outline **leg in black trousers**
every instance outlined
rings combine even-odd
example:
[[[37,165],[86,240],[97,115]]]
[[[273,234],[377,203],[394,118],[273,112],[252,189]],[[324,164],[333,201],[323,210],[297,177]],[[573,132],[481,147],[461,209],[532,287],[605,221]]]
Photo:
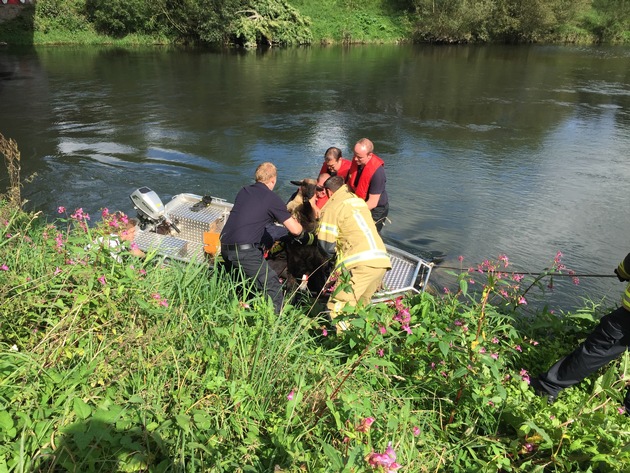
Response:
[[[277,275],[264,258],[260,249],[254,248],[243,250],[234,249],[230,250],[222,248],[222,255],[225,260],[231,264],[240,266],[247,277],[256,281],[257,288],[263,291],[272,299],[275,312],[279,314],[283,305],[283,291]]]
[[[537,381],[546,392],[555,398],[562,389],[575,385],[599,369],[623,354],[630,344],[630,312],[621,307],[603,317],[595,329],[588,336],[572,353],[556,362],[547,372],[540,375]],[[630,410],[630,394],[626,394],[625,405]]]

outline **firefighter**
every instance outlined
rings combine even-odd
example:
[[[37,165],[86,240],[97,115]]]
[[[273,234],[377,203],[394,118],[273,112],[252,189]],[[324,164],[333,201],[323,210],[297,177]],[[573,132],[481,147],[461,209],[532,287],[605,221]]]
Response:
[[[329,199],[323,208],[317,235],[320,250],[329,257],[336,256],[335,269],[338,272],[345,270],[350,272],[350,290],[343,290],[330,296],[327,305],[333,320],[347,304],[354,306],[361,304],[365,305],[369,303],[373,295],[379,288],[387,270],[391,268],[391,262],[383,242],[377,230],[366,202],[352,193],[341,176],[332,176],[323,185]],[[337,325],[338,331],[346,329],[348,325],[341,323]]]

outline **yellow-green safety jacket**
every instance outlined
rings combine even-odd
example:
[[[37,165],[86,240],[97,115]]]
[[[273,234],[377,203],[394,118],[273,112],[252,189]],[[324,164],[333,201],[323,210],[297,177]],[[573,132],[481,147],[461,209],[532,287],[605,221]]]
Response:
[[[336,268],[343,267],[350,269],[357,266],[364,266],[391,269],[391,262],[383,242],[376,228],[369,209],[365,201],[351,192],[347,185],[343,185],[332,195],[323,208],[317,235],[319,248],[330,256],[336,253]]]
[[[630,281],[630,252],[624,259],[617,267],[617,274],[622,280]],[[623,295],[622,300],[623,305],[626,310],[630,311],[630,284],[628,284],[625,290]]]

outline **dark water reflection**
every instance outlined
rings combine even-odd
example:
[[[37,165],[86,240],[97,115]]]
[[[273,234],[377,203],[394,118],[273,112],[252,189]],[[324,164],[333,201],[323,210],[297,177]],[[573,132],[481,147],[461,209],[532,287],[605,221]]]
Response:
[[[550,263],[557,251],[563,251],[565,263],[580,273],[609,273],[629,250],[626,185],[630,176],[630,75],[628,47],[486,47],[374,46],[275,50],[253,53],[54,47],[25,50],[0,49],[0,133],[19,142],[24,176],[37,172],[37,178],[23,190],[30,206],[54,217],[56,206],[82,207],[96,216],[101,206],[130,211],[129,193],[146,184],[165,198],[182,191],[232,198],[241,186],[250,182],[256,164],[270,159],[280,170],[278,193],[287,198],[294,189],[289,180],[316,175],[325,148],[336,144],[349,156],[353,142],[366,135],[387,164],[392,223],[383,232],[388,241],[412,252],[457,267],[459,254],[471,265],[505,252],[519,270],[539,271]],[[579,288],[562,282],[548,300],[553,307],[566,309],[579,305],[581,295],[617,301],[622,288],[616,280],[583,278]],[[433,280],[442,286],[452,285],[454,279],[438,269]]]

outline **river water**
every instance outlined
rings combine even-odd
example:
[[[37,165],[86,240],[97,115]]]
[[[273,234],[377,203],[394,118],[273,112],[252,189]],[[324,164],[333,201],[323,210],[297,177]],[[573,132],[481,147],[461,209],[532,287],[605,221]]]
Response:
[[[337,146],[349,157],[355,140],[368,136],[375,144],[375,153],[385,160],[391,206],[390,223],[383,231],[385,241],[439,263],[432,279],[437,286],[453,288],[454,280],[443,267],[459,265],[459,255],[468,267],[505,253],[516,270],[537,272],[549,265],[560,250],[565,264],[580,274],[608,274],[629,251],[630,220],[628,216],[630,167],[630,47],[520,46],[354,46],[239,52],[186,51],[165,49],[126,50],[102,47],[0,48],[0,133],[17,141],[22,157],[22,177],[36,175],[22,190],[28,206],[54,218],[56,207],[82,208],[96,217],[103,206],[133,213],[128,195],[136,188],[148,185],[165,200],[182,191],[233,199],[240,186],[250,183],[257,163],[272,160],[279,168],[278,194],[287,199],[295,188],[288,181],[316,176],[326,147]],[[577,287],[568,279],[557,281],[555,290],[543,298],[554,310],[580,306],[582,296],[615,304],[624,288],[615,278],[583,278]]]

